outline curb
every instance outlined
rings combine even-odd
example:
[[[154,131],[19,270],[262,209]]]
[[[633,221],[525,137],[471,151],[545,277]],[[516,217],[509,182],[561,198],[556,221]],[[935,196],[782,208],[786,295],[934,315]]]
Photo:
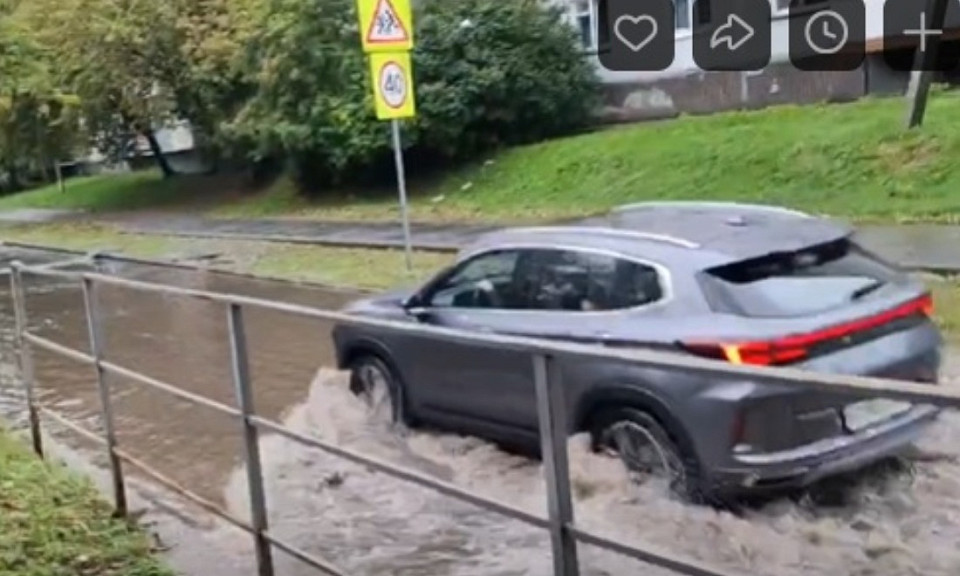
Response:
[[[130,229],[120,229],[119,233],[127,235],[137,235],[234,240],[324,246],[344,248],[377,249],[384,250],[405,249],[404,243],[400,241],[374,241],[340,240],[306,236],[268,235],[190,231],[177,231]],[[425,252],[452,254],[459,251],[461,247],[443,243],[427,243],[414,241],[411,246],[415,250]]]

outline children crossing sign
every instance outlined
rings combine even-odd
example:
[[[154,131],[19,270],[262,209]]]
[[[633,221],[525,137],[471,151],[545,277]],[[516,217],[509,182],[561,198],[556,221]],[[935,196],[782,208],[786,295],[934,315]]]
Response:
[[[407,51],[413,49],[412,24],[412,13],[410,0],[357,0],[363,49],[368,52]]]
[[[377,117],[382,120],[391,120],[415,116],[415,106],[411,68],[411,61],[409,52],[399,52],[397,53],[376,53],[370,55],[371,78],[373,82]]]

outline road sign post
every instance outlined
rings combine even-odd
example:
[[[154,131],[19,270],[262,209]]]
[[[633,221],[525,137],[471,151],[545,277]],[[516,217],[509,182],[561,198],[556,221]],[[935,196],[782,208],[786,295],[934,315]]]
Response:
[[[412,270],[412,245],[405,177],[405,171],[399,120],[416,116],[416,112],[410,51],[413,47],[413,26],[410,0],[357,0],[357,5],[363,49],[369,56],[370,70],[377,118],[391,122],[391,138],[396,167],[401,218],[404,239],[405,259],[407,270]]]

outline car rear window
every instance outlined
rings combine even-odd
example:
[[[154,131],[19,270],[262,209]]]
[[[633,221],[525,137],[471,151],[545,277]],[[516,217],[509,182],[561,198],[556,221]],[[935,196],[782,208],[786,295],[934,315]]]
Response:
[[[777,253],[754,259],[742,261],[707,270],[701,276],[701,283],[712,308],[718,311],[752,317],[796,317],[817,314],[869,297],[902,278],[899,270],[867,251],[850,239],[843,239],[793,252]]]

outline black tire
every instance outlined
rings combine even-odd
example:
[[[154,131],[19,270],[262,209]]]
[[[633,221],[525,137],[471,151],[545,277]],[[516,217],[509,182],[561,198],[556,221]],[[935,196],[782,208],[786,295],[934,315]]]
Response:
[[[681,445],[654,416],[642,410],[633,408],[617,408],[602,411],[591,422],[590,432],[594,450],[600,452],[606,451],[615,453],[621,459],[632,474],[650,474],[651,470],[642,468],[637,459],[624,454],[621,446],[616,445],[615,435],[619,432],[629,434],[646,442],[644,448],[655,460],[666,461],[670,470],[659,469],[660,474],[667,473],[671,491],[680,498],[693,503],[705,503],[701,488],[700,466],[690,450],[685,450]]]
[[[378,402],[388,402],[389,406],[387,414],[392,425],[406,424],[406,411],[404,407],[403,387],[395,371],[383,360],[375,354],[364,354],[354,359],[350,365],[350,388],[351,392],[366,403],[368,408],[372,411],[385,409],[381,406],[377,406]],[[385,386],[386,390],[372,390],[371,385],[380,385]],[[378,378],[383,380],[376,383],[369,378]],[[385,392],[387,397],[379,395]]]

